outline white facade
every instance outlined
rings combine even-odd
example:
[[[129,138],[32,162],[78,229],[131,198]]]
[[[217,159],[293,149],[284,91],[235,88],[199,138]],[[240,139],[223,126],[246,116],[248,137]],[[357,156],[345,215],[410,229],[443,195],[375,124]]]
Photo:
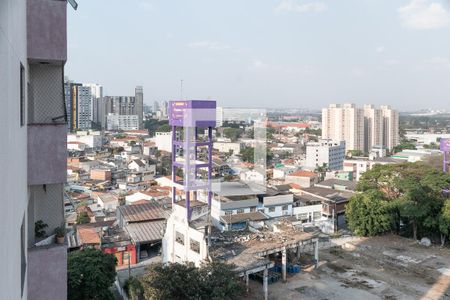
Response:
[[[325,163],[330,170],[339,170],[343,168],[343,163],[345,156],[345,141],[336,142],[331,140],[319,140],[319,142],[311,142],[307,143],[306,148],[306,159],[305,166],[314,169],[317,167],[322,167]]]
[[[158,149],[159,150],[165,151],[168,152],[172,152],[172,132],[156,132],[153,141]]]
[[[91,88],[84,86],[77,86],[77,119],[76,117],[77,125],[77,129],[87,130],[91,128],[92,116],[92,101]]]
[[[373,146],[384,146],[390,150],[399,143],[398,120],[398,112],[392,109],[388,106],[382,106],[378,110],[372,105],[365,105],[363,109],[355,107],[355,104],[331,104],[329,107],[322,110],[322,139],[342,140],[346,142],[346,151],[353,150],[359,150],[368,153]]]
[[[438,144],[440,143],[440,139],[450,139],[450,134],[446,133],[446,134],[423,133],[407,132],[404,136],[409,140],[413,140],[417,141],[417,144],[422,145],[429,145],[432,143]]]
[[[400,143],[399,132],[399,115],[397,111],[392,109],[390,106],[381,106],[381,109],[383,121],[383,144],[387,149],[391,150]]]
[[[107,122],[107,130],[135,130],[139,129],[139,120],[138,115],[127,115],[111,114],[111,113],[106,116]]]
[[[68,134],[67,137],[67,142],[79,142],[87,145],[88,148],[98,148],[102,146],[102,137],[100,132],[85,132],[87,131],[81,132],[79,131],[75,134]]]
[[[227,153],[231,151],[234,153],[232,154],[240,154],[241,149],[243,148],[243,144],[242,143],[230,142],[214,142],[213,144],[213,148],[218,150],[219,152],[223,153]]]
[[[173,207],[172,212],[167,222],[166,230],[162,242],[163,256],[162,254],[163,263],[174,262],[182,263],[187,262],[193,262],[196,266],[200,266],[201,263],[208,260],[208,250],[205,232],[204,228],[195,229],[188,224],[187,217],[186,208],[175,204]]]

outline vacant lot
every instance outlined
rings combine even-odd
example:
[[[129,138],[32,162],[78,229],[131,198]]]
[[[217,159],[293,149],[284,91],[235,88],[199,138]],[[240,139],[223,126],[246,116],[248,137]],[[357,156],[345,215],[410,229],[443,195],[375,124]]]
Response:
[[[334,248],[321,251],[319,269],[305,267],[300,274],[289,276],[287,283],[279,282],[269,285],[269,299],[362,299],[366,300],[375,299],[450,299],[450,250],[434,246],[426,248],[411,240],[393,236],[386,236],[373,238],[362,238],[347,244],[342,248]],[[251,290],[252,298],[259,299],[263,297],[261,284],[251,281]],[[306,267],[309,262],[306,255],[303,260]]]

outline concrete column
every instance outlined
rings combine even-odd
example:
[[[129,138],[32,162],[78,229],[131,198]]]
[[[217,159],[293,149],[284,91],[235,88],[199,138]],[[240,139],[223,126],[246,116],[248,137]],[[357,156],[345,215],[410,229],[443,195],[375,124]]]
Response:
[[[287,262],[286,251],[287,253],[286,249],[283,249],[282,252],[282,278],[283,282],[286,282],[286,272]]]
[[[317,268],[319,260],[319,241],[318,238],[315,242],[315,256],[314,254],[315,260],[315,268]]]
[[[264,298],[266,300],[268,300],[268,271],[267,266],[264,270],[263,284]]]
[[[301,252],[301,247],[299,244],[297,247],[296,255],[298,262],[300,260]]]
[[[246,271],[245,276],[246,290],[248,293],[249,291],[249,275]]]

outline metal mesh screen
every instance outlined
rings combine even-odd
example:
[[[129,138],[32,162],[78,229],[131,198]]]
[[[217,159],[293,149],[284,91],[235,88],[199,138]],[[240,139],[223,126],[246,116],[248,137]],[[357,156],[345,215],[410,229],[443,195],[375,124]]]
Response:
[[[28,107],[28,123],[45,123],[64,122],[66,121],[63,85],[63,66],[34,64],[29,67],[30,73],[30,77]]]

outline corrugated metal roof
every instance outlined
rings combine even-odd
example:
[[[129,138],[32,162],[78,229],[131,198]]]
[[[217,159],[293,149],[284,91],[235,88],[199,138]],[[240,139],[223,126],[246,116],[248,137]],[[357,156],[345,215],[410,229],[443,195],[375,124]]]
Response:
[[[153,242],[157,241],[162,240],[164,234],[166,221],[165,220],[161,221],[155,221],[135,223],[126,224],[125,228],[129,234],[133,242],[138,242],[142,243],[147,242]]]
[[[128,223],[133,222],[137,222],[166,219],[166,214],[162,208],[156,203],[149,202],[144,204],[128,205],[118,207],[120,213],[123,217],[124,221]]]

